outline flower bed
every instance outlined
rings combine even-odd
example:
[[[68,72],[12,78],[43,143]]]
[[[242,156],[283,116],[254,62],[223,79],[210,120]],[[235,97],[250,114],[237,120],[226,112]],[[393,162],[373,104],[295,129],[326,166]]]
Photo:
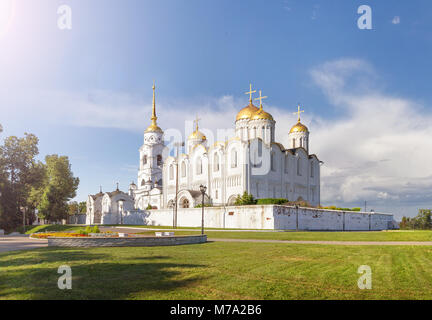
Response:
[[[47,239],[48,237],[65,238],[107,238],[130,237],[139,237],[143,235],[141,235],[133,233],[129,234],[123,234],[119,235],[119,234],[115,232],[107,231],[108,232],[98,233],[91,233],[87,234],[80,232],[44,232],[31,234],[30,237],[40,239]]]
[[[46,239],[49,237],[68,237],[72,238],[83,237],[87,237],[86,235],[78,233],[66,232],[44,232],[40,233],[35,233],[30,235],[30,237],[40,239]]]

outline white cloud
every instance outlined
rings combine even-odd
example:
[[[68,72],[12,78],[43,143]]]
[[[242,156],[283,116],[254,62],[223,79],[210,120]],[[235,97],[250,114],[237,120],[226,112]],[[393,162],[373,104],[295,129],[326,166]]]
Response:
[[[396,24],[395,25],[400,23],[400,17],[399,16],[395,16],[392,20],[392,24]]]
[[[432,157],[432,115],[424,110],[423,106],[414,101],[385,93],[377,84],[382,82],[371,65],[361,59],[342,59],[325,63],[310,70],[311,81],[324,93],[325,97],[341,116],[336,119],[326,119],[324,112],[319,115],[308,113],[301,119],[311,129],[311,151],[326,163],[322,167],[322,178],[321,195],[323,204],[362,204],[364,200],[380,202],[383,208],[402,206],[419,206],[432,201],[432,167],[429,162]],[[60,92],[30,92],[10,93],[0,92],[0,109],[3,125],[11,121],[36,121],[41,123],[123,129],[142,133],[149,121],[151,110],[151,101],[144,103],[141,98],[123,94],[114,94],[107,92],[94,92],[88,95],[83,95]],[[160,126],[166,131],[172,127],[184,133],[185,122],[189,133],[192,128],[191,120],[197,115],[202,118],[201,127],[208,137],[218,129],[233,129],[235,116],[239,109],[247,104],[245,98],[237,99],[231,96],[223,96],[219,98],[193,99],[186,101],[162,101],[157,104]],[[265,106],[277,121],[276,134],[277,140],[288,146],[288,129],[297,120],[291,111],[277,106]],[[122,170],[133,170],[128,165]]]
[[[339,120],[319,120],[317,126],[313,128],[314,134],[311,138],[311,143],[319,156],[326,163],[322,168],[322,200],[330,202],[337,199],[343,202],[359,202],[363,200],[382,200],[421,203],[431,199],[430,191],[432,186],[432,167],[429,162],[432,157],[432,115],[424,110],[421,105],[413,101],[383,93],[374,88],[376,75],[372,67],[362,60],[350,59],[343,59],[330,62],[313,69],[311,73],[313,80],[323,91],[328,98],[344,115]]]

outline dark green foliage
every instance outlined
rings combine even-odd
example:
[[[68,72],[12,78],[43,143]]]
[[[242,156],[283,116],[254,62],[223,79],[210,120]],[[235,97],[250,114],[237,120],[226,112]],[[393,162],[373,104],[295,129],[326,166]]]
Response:
[[[419,229],[428,230],[432,229],[432,210],[430,209],[419,209],[419,212],[417,216],[413,218],[407,217],[404,216],[400,224],[400,228],[403,229]]]
[[[98,226],[88,226],[84,229],[80,229],[79,232],[82,235],[87,235],[91,233],[100,233],[100,228],[99,230]]]
[[[202,208],[202,204],[199,204],[194,207],[196,208]],[[204,204],[204,207],[212,207],[212,205],[210,204]]]
[[[253,205],[257,203],[257,200],[254,199],[253,195],[249,194],[245,191],[242,196],[239,195],[236,199],[234,204],[237,205]]]
[[[258,199],[257,202],[258,205],[273,204],[280,205],[284,204],[288,202],[288,199],[280,198],[265,198],[261,199]]]

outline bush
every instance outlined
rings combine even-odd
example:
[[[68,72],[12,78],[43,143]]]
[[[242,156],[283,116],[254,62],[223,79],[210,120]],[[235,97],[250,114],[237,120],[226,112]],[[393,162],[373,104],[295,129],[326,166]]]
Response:
[[[195,208],[202,208],[202,204],[199,204],[194,207]],[[212,207],[212,205],[210,204],[204,204],[204,207]]]
[[[238,196],[236,199],[234,204],[237,205],[253,205],[257,203],[257,200],[254,199],[253,195],[249,194],[245,191],[242,196],[238,195]]]
[[[264,198],[262,199],[258,199],[257,202],[258,205],[273,204],[279,205],[284,204],[288,202],[288,199],[280,198]]]
[[[152,210],[153,208],[149,203],[148,206],[147,205],[146,210]]]
[[[100,233],[100,228],[99,230],[98,226],[88,226],[84,229],[80,229],[78,232],[79,234],[84,235],[88,235],[90,233]]]

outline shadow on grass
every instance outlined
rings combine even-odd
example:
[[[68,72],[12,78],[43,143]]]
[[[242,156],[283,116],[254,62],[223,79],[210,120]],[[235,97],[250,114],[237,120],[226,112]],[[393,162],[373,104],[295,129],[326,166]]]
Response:
[[[21,252],[22,258],[18,253],[2,254],[0,258],[0,299],[35,299],[39,300],[52,299],[122,299],[135,298],[137,293],[141,299],[152,298],[157,298],[158,293],[165,292],[192,285],[205,278],[196,276],[197,272],[191,269],[206,267],[205,265],[191,264],[179,264],[169,262],[170,257],[158,255],[145,257],[140,254],[111,253],[90,253],[85,250],[51,249],[41,249],[36,251],[27,252]],[[62,265],[69,265],[72,270],[72,290],[59,290],[57,284],[58,280],[61,275],[57,273],[58,267]]]

